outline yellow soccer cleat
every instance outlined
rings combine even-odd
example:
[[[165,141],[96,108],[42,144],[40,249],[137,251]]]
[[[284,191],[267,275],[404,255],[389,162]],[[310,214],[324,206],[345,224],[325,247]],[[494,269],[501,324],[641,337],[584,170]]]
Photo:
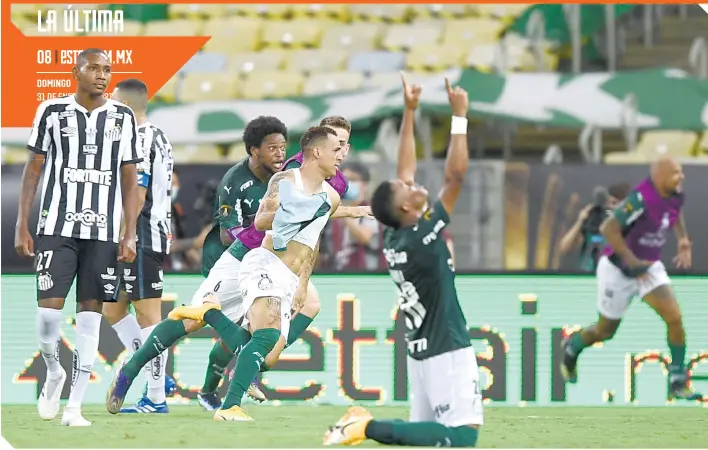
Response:
[[[204,321],[203,317],[206,312],[212,309],[221,309],[221,304],[207,302],[197,306],[181,306],[174,309],[168,314],[168,319],[175,320],[191,319],[200,322]]]
[[[235,405],[228,409],[219,409],[215,412],[214,416],[214,420],[219,421],[249,422],[255,420],[247,414],[240,406]]]
[[[365,433],[366,428],[368,424],[373,418],[371,414],[365,409],[359,406],[354,406],[349,408],[346,414],[332,427],[326,432],[323,442],[324,445],[358,445],[367,439]]]

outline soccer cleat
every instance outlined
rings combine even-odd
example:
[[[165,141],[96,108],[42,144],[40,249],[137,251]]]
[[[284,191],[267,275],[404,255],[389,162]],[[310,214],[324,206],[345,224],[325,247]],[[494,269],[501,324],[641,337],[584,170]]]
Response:
[[[176,392],[176,384],[175,380],[171,377],[165,374],[165,396],[168,398],[173,397]],[[142,395],[143,397],[147,397],[148,387],[146,382]]]
[[[48,375],[38,400],[37,408],[40,417],[45,420],[51,420],[55,418],[59,412],[61,395],[67,376],[65,370],[60,366],[60,378],[56,380],[51,380]],[[54,388],[50,397],[47,396],[50,386]]]
[[[80,408],[73,408],[65,407],[63,412],[61,421],[61,425],[65,426],[74,427],[86,427],[91,426],[91,422],[86,419],[82,416]]]
[[[221,309],[221,305],[215,303],[208,302],[197,306],[181,306],[174,309],[168,314],[168,318],[172,320],[178,320],[191,319],[199,322],[203,322],[204,313],[212,309]]]
[[[695,401],[696,400],[703,400],[703,395],[692,390],[688,385],[688,377],[685,373],[684,375],[675,376],[675,377],[670,376],[670,380],[671,385],[670,390],[671,397],[683,400]]]
[[[217,392],[206,393],[200,392],[197,395],[197,399],[199,404],[204,410],[209,411],[216,411],[221,407],[222,403],[221,399]]]
[[[133,381],[123,374],[124,361],[120,365],[113,379],[106,396],[106,406],[108,413],[115,414],[119,413],[129,389]]]
[[[373,418],[371,414],[365,409],[359,406],[352,406],[340,420],[326,432],[323,441],[323,445],[359,445],[367,439],[365,433],[367,425]]]
[[[147,397],[143,396],[134,406],[120,409],[120,413],[137,413],[160,414],[164,414],[169,413],[169,409],[167,405],[166,400],[160,403],[156,403],[152,401]]]
[[[578,374],[577,373],[577,356],[570,348],[570,338],[562,340],[561,344],[563,351],[563,355],[560,367],[561,374],[565,381],[571,383],[577,383]]]
[[[255,380],[249,385],[246,394],[253,400],[263,404],[267,399],[264,393],[259,389],[258,385]]]
[[[245,422],[254,421],[240,406],[235,405],[228,409],[219,409],[215,412],[214,416],[214,420],[219,421],[226,421]]]

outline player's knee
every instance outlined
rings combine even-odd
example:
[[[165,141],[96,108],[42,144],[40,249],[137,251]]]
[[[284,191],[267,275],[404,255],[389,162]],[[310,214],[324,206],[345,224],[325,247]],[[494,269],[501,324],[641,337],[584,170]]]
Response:
[[[38,302],[38,307],[42,308],[62,310],[64,306],[65,300],[64,298],[47,298],[45,299],[40,299]]]
[[[77,312],[95,312],[101,314],[103,310],[103,302],[98,300],[86,300],[80,301],[77,305]]]
[[[604,341],[612,339],[615,335],[617,331],[619,325],[619,321],[610,320],[602,318],[598,322],[596,327],[597,335],[600,341]]]
[[[682,314],[677,310],[670,313],[662,315],[668,329],[673,330],[678,330],[683,329]]]
[[[128,315],[128,311],[127,305],[122,305],[119,303],[103,303],[103,309],[102,314],[106,319],[111,326],[115,325]]]
[[[452,429],[454,437],[451,441],[451,447],[475,447],[478,439],[479,431],[479,425],[470,425],[464,426],[456,427]]]
[[[145,299],[135,302],[134,303],[136,318],[141,328],[149,327],[155,325],[160,322],[162,318],[161,305],[161,298],[153,298],[151,299]]]

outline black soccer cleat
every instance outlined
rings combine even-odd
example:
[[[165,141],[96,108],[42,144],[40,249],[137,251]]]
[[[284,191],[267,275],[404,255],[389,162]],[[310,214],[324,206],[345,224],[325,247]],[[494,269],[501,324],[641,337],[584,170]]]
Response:
[[[683,400],[695,401],[703,399],[703,394],[693,391],[688,385],[688,378],[687,374],[686,374],[670,378],[670,394],[672,398]]]
[[[570,341],[568,337],[561,342],[563,353],[562,360],[560,366],[560,372],[566,382],[575,384],[577,381],[577,364],[578,356],[570,348]]]

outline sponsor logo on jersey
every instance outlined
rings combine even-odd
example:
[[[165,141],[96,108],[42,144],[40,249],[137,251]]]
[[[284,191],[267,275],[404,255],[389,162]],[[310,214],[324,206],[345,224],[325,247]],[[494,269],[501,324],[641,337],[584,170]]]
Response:
[[[74,127],[63,127],[65,128],[61,128],[61,136],[64,137],[72,137],[76,135],[78,130]]]
[[[107,226],[108,220],[107,216],[103,214],[98,214],[90,209],[86,209],[78,213],[71,212],[67,212],[64,219],[68,222],[80,222],[82,225],[90,227],[95,226],[100,228],[104,228]]]
[[[105,139],[109,140],[110,141],[115,141],[120,140],[122,132],[122,130],[120,126],[117,126],[110,128],[105,131],[104,134]]]
[[[68,111],[63,111],[59,113],[59,118],[62,119],[60,118],[74,117],[76,113],[75,112],[74,110],[66,110]]]
[[[104,171],[92,169],[85,169],[65,168],[63,174],[63,183],[89,183],[98,184],[106,186],[110,186],[112,183],[112,171]]]
[[[242,192],[254,184],[253,180],[249,180],[241,185],[240,188],[240,192]]]
[[[83,146],[83,153],[85,154],[92,155],[96,155],[97,153],[98,146],[96,145],[88,145],[88,144]]]
[[[118,120],[123,119],[123,114],[115,112],[109,112],[108,111],[107,116],[109,119],[114,119]]]

